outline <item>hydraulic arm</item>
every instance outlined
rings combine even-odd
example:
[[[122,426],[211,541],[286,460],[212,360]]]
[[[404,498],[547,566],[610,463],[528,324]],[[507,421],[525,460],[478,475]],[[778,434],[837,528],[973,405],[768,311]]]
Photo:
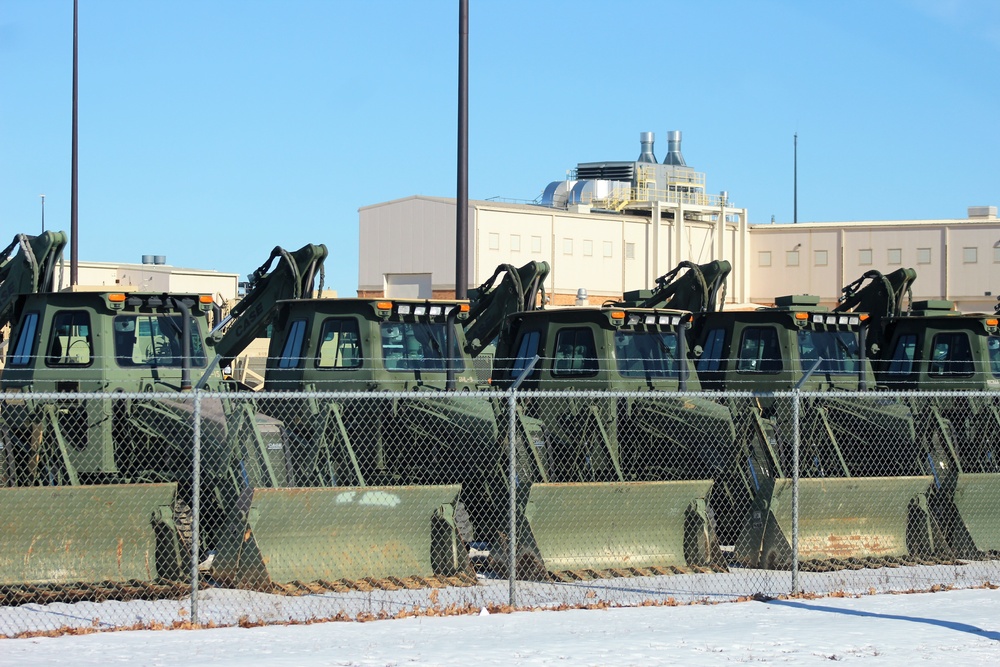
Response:
[[[53,290],[55,269],[67,241],[66,233],[48,231],[36,236],[17,234],[8,246],[0,252],[0,327],[8,323],[11,317],[16,297],[21,294],[47,292]]]
[[[912,300],[912,285],[916,278],[916,271],[911,268],[901,268],[888,274],[883,274],[876,270],[868,271],[859,278],[842,289],[843,294],[833,312],[866,312],[878,325],[884,319],[901,316],[904,296]]]
[[[724,291],[725,280],[731,271],[732,265],[727,260],[718,260],[699,265],[688,261],[682,261],[671,271],[656,279],[655,287],[651,290],[637,290],[625,293],[622,301],[610,304],[623,307],[646,308],[666,308],[689,311],[695,313],[720,311],[719,298],[720,292]]]
[[[470,313],[465,325],[467,351],[474,356],[478,355],[484,348],[490,344],[500,331],[508,314],[536,309],[536,298],[540,291],[544,299],[544,290],[543,283],[550,270],[548,262],[530,262],[520,268],[516,268],[509,264],[503,264],[497,267],[493,275],[478,288],[470,291]]]
[[[311,298],[313,291],[313,284],[318,272],[320,277],[316,293],[322,293],[324,278],[323,263],[329,253],[325,245],[308,244],[296,251],[289,252],[280,247],[275,247],[266,261],[250,276],[246,295],[232,310],[227,318],[216,326],[209,336],[209,343],[214,345],[223,366],[231,362],[255,338],[259,336],[273,319],[277,312],[276,303],[283,299]],[[271,266],[275,259],[279,260],[272,270]]]

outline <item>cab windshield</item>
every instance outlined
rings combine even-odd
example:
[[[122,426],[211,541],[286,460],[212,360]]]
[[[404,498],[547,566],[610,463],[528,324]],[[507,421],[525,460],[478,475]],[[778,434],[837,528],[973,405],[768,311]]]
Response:
[[[798,340],[801,370],[804,373],[810,369],[818,359],[823,359],[815,372],[826,375],[843,375],[856,374],[859,369],[859,350],[857,333],[850,331],[821,331],[799,330]]]
[[[124,367],[150,366],[163,367],[181,367],[183,362],[182,353],[182,315],[148,314],[139,315],[119,315],[114,318],[114,352],[117,363]],[[191,365],[200,367],[205,365],[205,355],[198,326],[192,321],[190,331]]]
[[[617,368],[620,374],[625,377],[654,377],[659,378],[678,377],[679,371],[677,334],[672,332],[645,331],[641,332],[615,331],[615,349]]]
[[[446,370],[446,323],[404,322],[384,322],[380,325],[382,346],[382,356],[384,367],[390,371],[413,371],[442,372]],[[457,372],[464,370],[464,364],[461,358],[455,358],[454,368]]]

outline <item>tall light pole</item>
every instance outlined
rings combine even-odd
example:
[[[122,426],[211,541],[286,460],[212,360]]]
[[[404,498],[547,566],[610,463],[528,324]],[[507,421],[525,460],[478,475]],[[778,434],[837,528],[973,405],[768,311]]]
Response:
[[[40,194],[41,202],[41,230],[44,234],[45,230],[45,194]]]
[[[797,223],[797,131],[794,135],[793,166],[793,224]]]
[[[458,127],[456,219],[456,264],[455,299],[466,299],[468,292],[468,106],[468,59],[469,5],[468,0],[459,0],[459,40]]]
[[[71,245],[70,285],[74,286],[78,285],[78,251],[79,245],[78,212],[78,100],[78,0],[74,0],[73,27],[73,56],[72,89],[71,178],[71,219],[70,223]]]

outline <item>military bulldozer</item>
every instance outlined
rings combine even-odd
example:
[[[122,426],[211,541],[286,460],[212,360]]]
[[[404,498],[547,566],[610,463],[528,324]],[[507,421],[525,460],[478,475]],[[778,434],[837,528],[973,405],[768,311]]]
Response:
[[[730,267],[726,261],[702,265],[684,263],[657,281],[656,289],[635,291],[600,307],[569,307],[523,312],[509,316],[498,340],[493,385],[505,390],[522,380],[517,416],[521,435],[517,453],[518,506],[521,519],[519,567],[563,579],[589,578],[611,572],[612,576],[726,569],[715,520],[730,517],[748,502],[731,482],[740,457],[728,408],[692,394],[701,388],[688,354],[686,331],[694,311],[713,310]],[[720,524],[723,543],[733,530]],[[591,393],[622,392],[622,397]]]
[[[949,547],[961,558],[997,557],[1000,552],[1000,522],[993,508],[1000,507],[1000,343],[997,313],[964,314],[954,309],[954,303],[944,300],[903,301],[916,277],[914,269],[905,268],[884,275],[871,270],[845,288],[837,312],[872,312],[867,343],[879,384],[890,390],[906,392],[904,400],[914,415],[917,431],[925,446],[927,461],[934,473],[934,487],[930,496],[931,504]]]
[[[191,390],[198,386],[215,394],[200,401],[201,528],[200,551],[205,554],[224,548],[246,475],[243,471],[260,469],[262,460],[280,456],[281,430],[279,423],[255,414],[250,402],[229,400],[230,387],[219,372],[209,335],[210,323],[220,319],[211,295],[78,288],[54,293],[43,269],[35,290],[13,294],[4,307],[14,324],[0,388],[3,392],[0,408],[0,508],[6,527],[0,559],[0,583],[7,585],[103,585],[102,597],[128,581],[148,585],[187,579],[191,554],[195,416]],[[54,267],[54,261],[37,262],[39,245],[47,245],[53,256],[65,244],[65,235],[54,235],[48,243],[33,240],[34,253],[19,253],[7,269],[37,275],[36,265]],[[300,264],[315,265],[315,256],[296,257]]]
[[[284,485],[248,485],[242,530],[231,534],[237,539],[218,553],[212,572],[216,579],[255,589],[297,580],[359,578],[451,577],[453,582],[473,581],[468,549],[477,532],[503,520],[498,504],[505,495],[496,402],[477,395],[490,388],[473,363],[487,353],[507,312],[532,308],[549,266],[533,262],[518,269],[504,264],[467,300],[325,298],[275,298],[264,282],[252,279],[243,308],[234,309],[230,328],[213,332],[214,346],[224,360],[234,357],[252,337],[271,329],[263,392],[253,398],[257,410],[283,423],[282,455],[287,477]]]
[[[691,333],[699,377],[705,389],[752,393],[748,397],[728,399],[740,440],[752,444],[742,477],[753,499],[750,520],[735,545],[734,559],[751,567],[788,568],[792,561],[792,516],[795,431],[800,435],[798,559],[802,568],[821,569],[889,561],[903,562],[940,554],[941,540],[928,507],[928,492],[933,482],[909,407],[903,401],[874,396],[875,376],[864,345],[868,313],[831,313],[815,296],[799,295],[776,298],[774,306],[754,310],[707,313],[696,317]],[[824,394],[820,397],[800,397],[797,423],[790,399],[771,395],[796,389]]]

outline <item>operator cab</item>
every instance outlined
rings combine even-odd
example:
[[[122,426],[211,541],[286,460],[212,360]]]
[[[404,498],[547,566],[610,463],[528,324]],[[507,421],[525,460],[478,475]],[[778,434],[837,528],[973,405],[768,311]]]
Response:
[[[685,311],[662,309],[603,307],[554,309],[521,313],[511,317],[499,343],[495,362],[494,383],[502,387],[510,386],[526,370],[537,355],[539,359],[520,387],[524,389],[568,388],[628,391],[698,389],[691,362],[687,359],[685,338],[682,332],[692,315]]]
[[[884,357],[876,368],[880,383],[893,389],[908,390],[1000,389],[1000,330],[997,317],[983,314],[963,314],[954,310],[952,301],[915,301],[911,312],[886,322]]]
[[[751,311],[725,311],[700,314],[696,319],[694,339],[698,376],[706,389],[768,391],[791,389],[815,366],[803,389],[857,389],[862,379],[864,386],[875,387],[874,374],[861,353],[859,339],[865,316],[857,314],[838,314],[818,305],[820,298],[809,295],[796,295],[776,298],[775,306]]]
[[[468,303],[463,301],[397,299],[377,300],[342,298],[338,299],[303,299],[280,301],[272,332],[265,384],[266,391],[308,388],[316,390],[347,390],[445,388],[450,367],[455,372],[457,388],[475,388],[477,381],[467,354],[463,353],[465,341],[460,324],[468,315]]]

